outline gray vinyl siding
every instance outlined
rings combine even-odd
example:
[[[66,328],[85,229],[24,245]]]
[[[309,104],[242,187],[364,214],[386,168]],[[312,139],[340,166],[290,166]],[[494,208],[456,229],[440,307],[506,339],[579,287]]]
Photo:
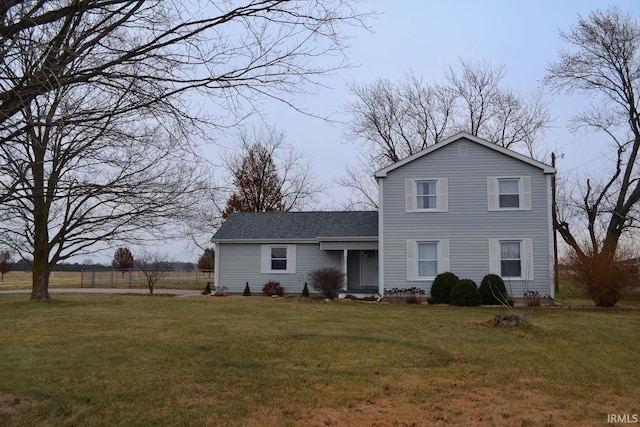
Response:
[[[479,284],[483,276],[489,272],[489,239],[533,239],[534,280],[505,282],[513,297],[521,297],[524,289],[537,291],[542,295],[551,295],[550,246],[550,233],[547,177],[541,169],[490,149],[463,139],[452,143],[389,172],[383,179],[382,207],[384,254],[384,288],[417,286],[430,292],[432,281],[407,281],[406,250],[406,240],[428,240],[449,239],[449,250],[450,270],[461,278],[470,278]],[[488,176],[531,176],[531,210],[503,211],[489,211],[487,199],[487,180]],[[448,212],[405,212],[405,180],[419,178],[448,178]],[[459,146],[461,142],[467,144],[468,156],[459,156]]]
[[[300,294],[304,286],[304,282],[308,280],[308,273],[315,269],[325,267],[333,267],[342,270],[343,251],[322,251],[318,243],[305,243],[285,242],[277,241],[278,245],[294,244],[296,248],[296,268],[295,273],[261,273],[261,246],[268,242],[252,243],[218,243],[217,249],[219,258],[218,265],[223,267],[219,268],[219,285],[227,287],[230,293],[242,293],[247,281],[253,294],[260,294],[263,285],[269,281],[279,281],[287,294]],[[314,291],[310,288],[310,292]]]

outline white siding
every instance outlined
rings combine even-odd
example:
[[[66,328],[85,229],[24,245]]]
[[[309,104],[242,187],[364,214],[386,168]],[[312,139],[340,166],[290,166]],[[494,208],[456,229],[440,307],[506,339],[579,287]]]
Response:
[[[308,280],[308,274],[313,270],[324,267],[333,267],[342,270],[342,263],[343,251],[322,251],[318,243],[283,243],[278,245],[295,245],[295,273],[262,273],[262,244],[238,243],[218,243],[216,254],[219,258],[217,266],[225,267],[216,269],[219,277],[217,285],[225,286],[233,293],[242,293],[247,281],[253,294],[259,294],[264,284],[271,280],[280,282],[284,289],[285,293],[296,294],[301,293],[304,286],[304,282]]]
[[[524,289],[535,290],[544,295],[551,295],[550,252],[549,191],[547,178],[541,169],[485,147],[462,139],[452,143],[391,171],[383,179],[380,218],[385,218],[380,239],[384,244],[381,270],[385,288],[417,286],[429,291],[432,282],[407,280],[407,253],[407,240],[448,240],[449,252],[449,270],[462,278],[469,278],[479,283],[484,275],[493,270],[489,244],[490,239],[510,238],[527,239],[531,244],[524,249],[532,251],[531,259],[533,266],[529,279],[512,284],[512,295],[520,297]],[[447,212],[406,212],[408,201],[408,182],[426,176],[445,178],[447,185]],[[490,184],[491,178],[498,176],[520,177],[522,185],[522,209],[489,211],[491,197],[496,200],[497,189]],[[460,143],[467,143],[466,156],[460,156]]]

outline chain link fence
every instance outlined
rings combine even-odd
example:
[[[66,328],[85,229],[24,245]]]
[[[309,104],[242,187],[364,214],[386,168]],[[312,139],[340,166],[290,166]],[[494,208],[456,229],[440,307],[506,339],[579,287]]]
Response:
[[[119,288],[143,288],[147,286],[146,278],[142,271],[133,269],[124,271],[112,270],[82,270],[80,286],[84,288],[91,288],[95,287],[106,288],[110,287]],[[203,271],[195,269],[196,270],[164,270],[161,277],[155,284],[156,287],[184,288],[185,289],[204,289],[207,282],[213,282],[213,271]]]

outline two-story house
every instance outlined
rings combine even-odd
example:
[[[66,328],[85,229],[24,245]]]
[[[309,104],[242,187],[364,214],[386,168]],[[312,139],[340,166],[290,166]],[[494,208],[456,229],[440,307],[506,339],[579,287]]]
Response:
[[[495,273],[504,278],[509,294],[519,299],[528,289],[553,298],[552,272],[553,234],[551,214],[551,178],[556,171],[551,166],[465,133],[461,133],[378,171],[375,176],[379,186],[379,212],[298,212],[234,213],[211,238],[216,245],[216,263],[215,282],[234,292],[242,292],[247,281],[257,289],[270,280],[279,281],[288,293],[300,293],[309,272],[317,268],[330,266],[341,269],[346,275],[348,292],[384,294],[384,289],[416,287],[429,291],[434,278],[440,273],[450,271],[462,278],[470,278],[478,283],[486,273]]]

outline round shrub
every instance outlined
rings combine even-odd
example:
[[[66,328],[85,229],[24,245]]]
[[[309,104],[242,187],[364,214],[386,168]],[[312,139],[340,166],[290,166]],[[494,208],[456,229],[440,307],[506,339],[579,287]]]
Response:
[[[450,297],[451,289],[459,279],[454,273],[449,272],[445,272],[438,275],[434,280],[431,289],[431,297],[434,303],[442,303],[446,304],[450,303]]]
[[[452,287],[450,295],[450,304],[458,306],[479,306],[481,303],[481,296],[476,284],[472,279],[461,279]]]
[[[508,296],[503,278],[495,274],[486,274],[482,280],[479,289],[481,296],[482,304],[487,305],[494,305],[507,304]]]

